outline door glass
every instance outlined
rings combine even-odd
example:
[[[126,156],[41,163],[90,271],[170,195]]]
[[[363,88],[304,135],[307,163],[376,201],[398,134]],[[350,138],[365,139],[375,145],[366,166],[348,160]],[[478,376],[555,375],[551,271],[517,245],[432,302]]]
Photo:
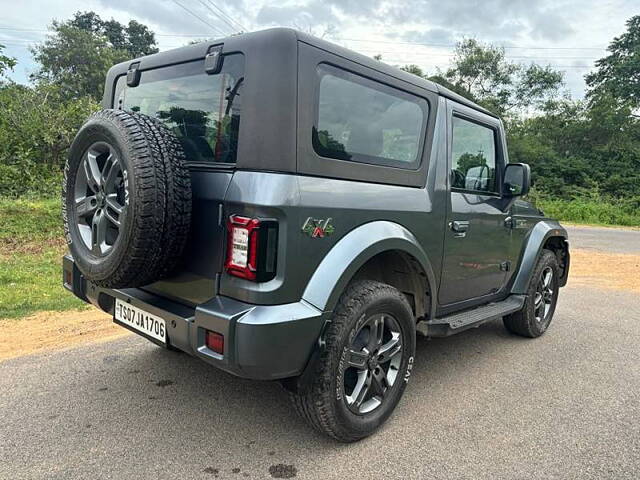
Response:
[[[479,192],[488,192],[493,193],[497,192],[496,183],[496,163],[495,130],[458,117],[453,117],[452,158],[451,185],[455,189]]]

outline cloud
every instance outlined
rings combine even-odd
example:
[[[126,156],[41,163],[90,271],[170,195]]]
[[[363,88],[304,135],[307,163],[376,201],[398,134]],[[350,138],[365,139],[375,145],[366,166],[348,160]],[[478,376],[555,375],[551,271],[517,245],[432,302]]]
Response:
[[[178,2],[196,15],[196,18],[174,2],[151,0],[97,0],[104,8],[119,11],[147,24],[151,24],[164,33],[193,34],[215,34],[217,30],[230,34],[230,27],[217,17],[202,4],[183,0]],[[242,16],[246,14],[243,1],[225,1],[224,6],[227,13],[232,16]],[[212,24],[215,28],[208,27],[207,23]]]
[[[280,6],[276,6],[268,4],[261,7],[256,16],[255,21],[259,26],[298,26],[301,28],[332,24],[335,25],[340,23],[338,17],[334,14],[330,5],[321,1],[315,1],[310,3]]]
[[[546,0],[535,2],[528,0],[495,0],[491,1],[463,0],[444,2],[433,0],[407,0],[390,3],[387,13],[393,24],[419,24],[421,18],[430,28],[424,31],[425,40],[431,37],[438,38],[446,38],[445,30],[451,32],[451,37],[467,36],[500,43],[504,43],[529,36],[538,39],[558,40],[571,34],[573,30],[567,21],[572,16],[561,8],[553,8],[554,0]],[[411,35],[417,38],[420,32]]]
[[[430,44],[441,45],[449,45],[455,43],[456,39],[456,35],[454,31],[444,28],[437,27],[421,31],[415,30],[410,30],[400,35],[400,38],[405,41],[410,42]]]
[[[570,18],[570,12],[563,12],[558,9],[548,9],[550,10],[541,11],[537,17],[532,22],[530,32],[531,37],[538,40],[543,40],[560,41],[568,37],[575,32],[574,28],[568,23],[567,18]]]

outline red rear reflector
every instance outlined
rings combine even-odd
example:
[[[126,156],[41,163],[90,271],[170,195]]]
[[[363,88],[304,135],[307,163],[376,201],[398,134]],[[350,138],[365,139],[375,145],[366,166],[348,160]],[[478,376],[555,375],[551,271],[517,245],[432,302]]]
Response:
[[[210,331],[206,331],[206,346],[210,349],[219,354],[222,355],[224,351],[224,336],[218,333]]]

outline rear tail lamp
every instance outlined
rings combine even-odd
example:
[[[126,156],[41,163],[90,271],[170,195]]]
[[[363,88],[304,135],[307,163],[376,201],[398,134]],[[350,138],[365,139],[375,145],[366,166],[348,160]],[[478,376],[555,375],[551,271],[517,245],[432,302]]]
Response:
[[[277,221],[251,218],[235,215],[230,215],[227,225],[228,230],[227,255],[225,266],[227,272],[231,275],[253,281],[261,282],[271,280],[275,275],[277,240]]]

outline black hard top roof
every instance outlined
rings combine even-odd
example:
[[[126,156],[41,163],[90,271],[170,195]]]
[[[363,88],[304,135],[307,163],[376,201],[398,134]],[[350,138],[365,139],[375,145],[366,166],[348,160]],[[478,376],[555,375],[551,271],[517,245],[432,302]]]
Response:
[[[178,63],[194,59],[203,58],[211,45],[224,44],[224,51],[244,50],[243,46],[255,42],[272,42],[276,44],[282,41],[300,41],[324,50],[333,54],[386,74],[390,76],[441,95],[445,97],[494,117],[496,115],[464,97],[436,83],[356,52],[308,34],[289,28],[278,27],[254,32],[240,34],[218,39],[213,39],[200,43],[165,51],[119,64],[111,69],[117,71],[125,71],[131,63],[140,62],[141,69],[147,69],[169,64]]]

